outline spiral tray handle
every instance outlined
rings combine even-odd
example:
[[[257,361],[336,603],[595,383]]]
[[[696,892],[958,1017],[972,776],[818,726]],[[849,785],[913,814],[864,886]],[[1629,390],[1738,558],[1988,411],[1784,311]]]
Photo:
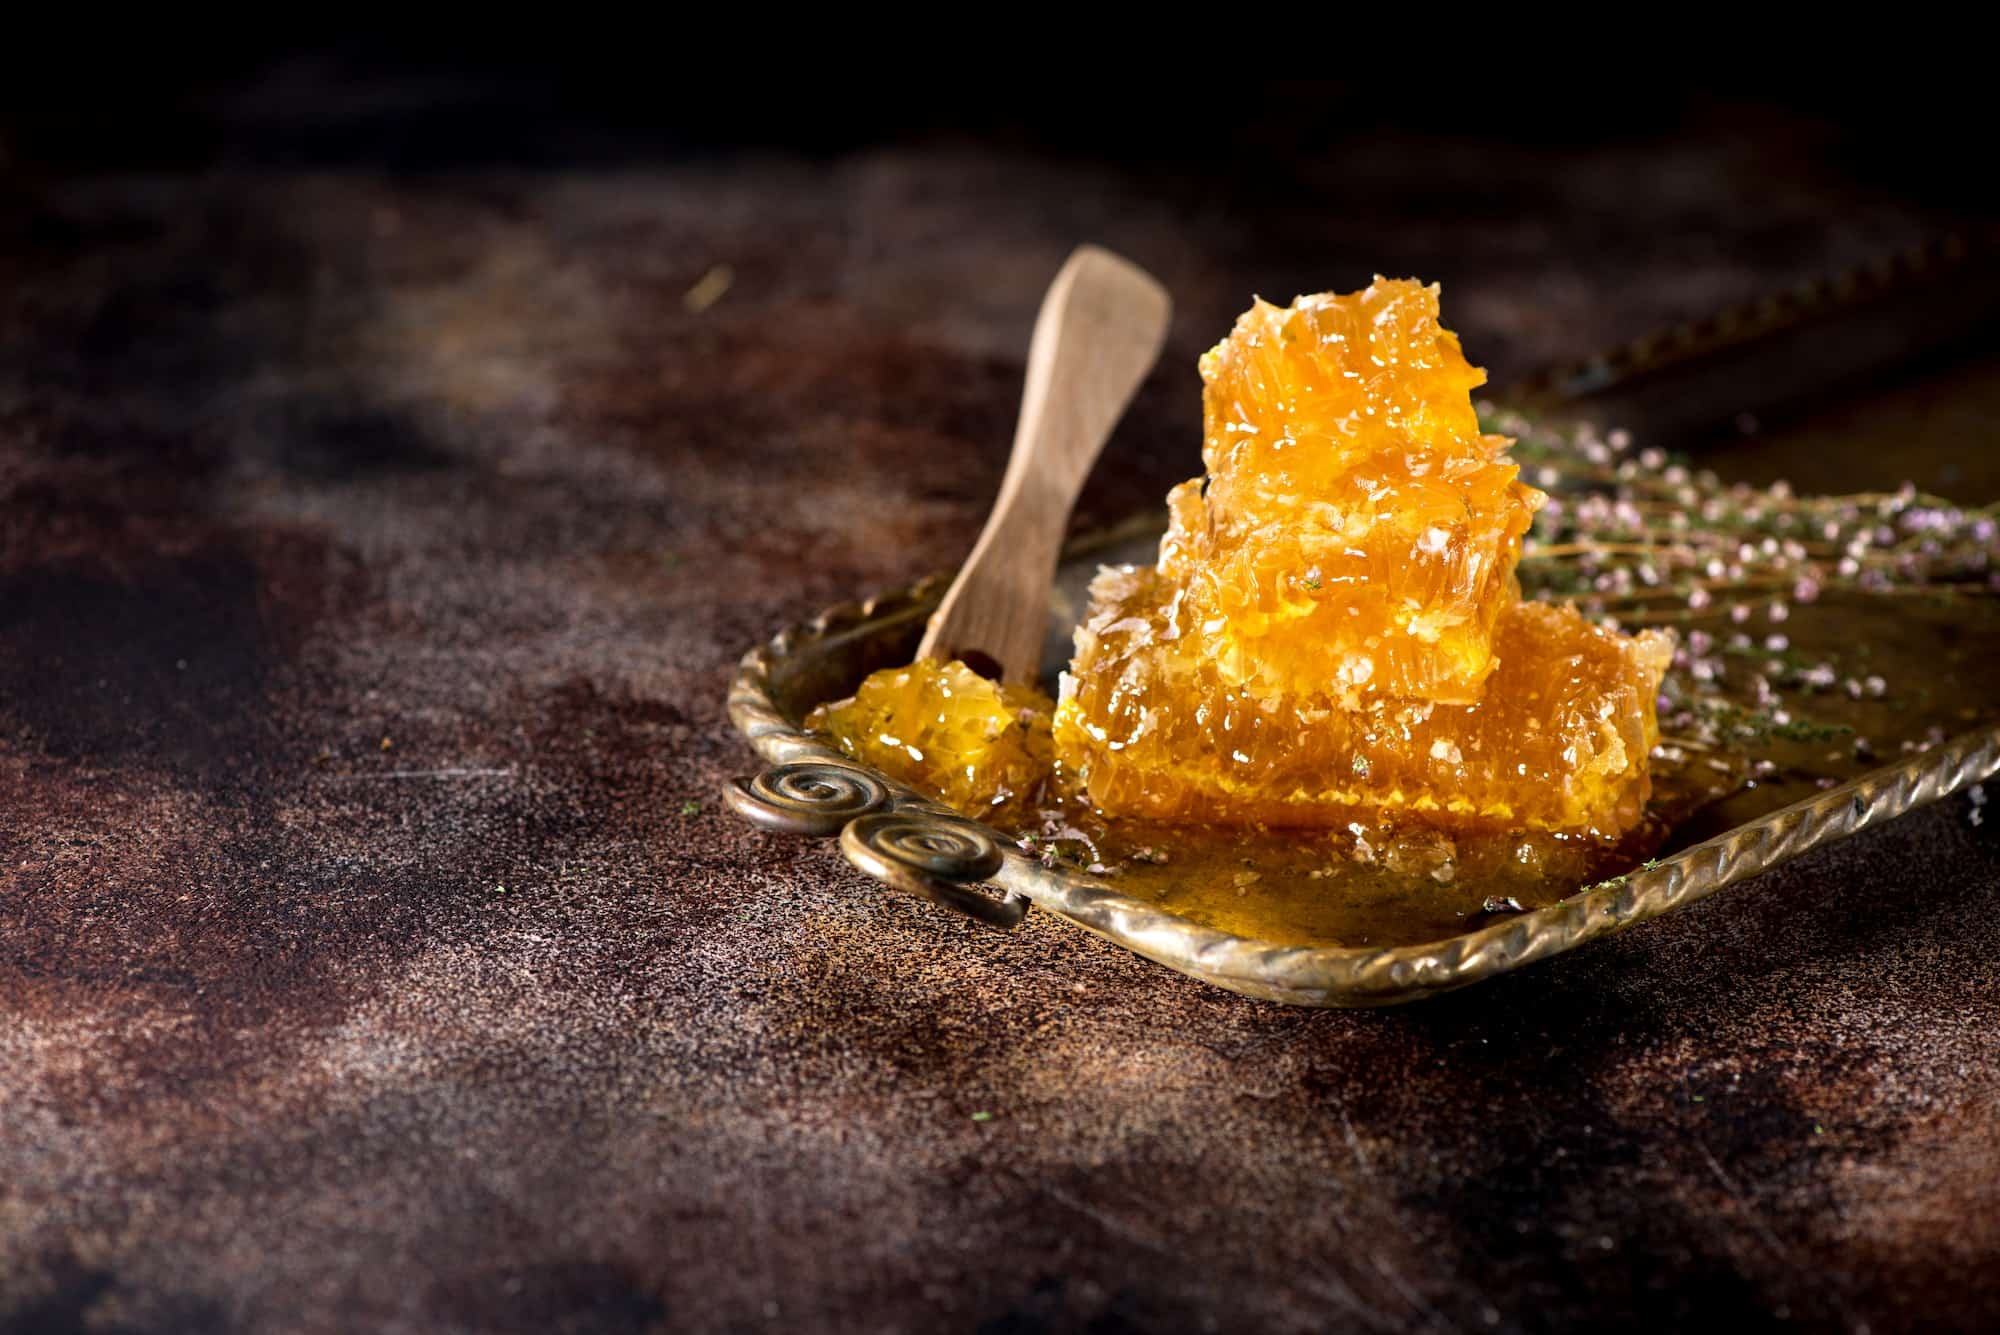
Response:
[[[975,822],[927,810],[903,810],[865,815],[848,824],[841,833],[841,849],[852,864],[883,883],[957,911],[1002,931],[1015,928],[1026,914],[1030,900],[1013,892],[998,900],[970,888],[970,883],[988,880],[1000,870],[1005,856],[991,833]]]
[[[839,836],[843,853],[854,866],[883,883],[1004,931],[1014,928],[1023,920],[1031,901],[1015,892],[996,898],[971,887],[996,875],[1005,862],[1001,836],[981,825],[937,807],[904,790],[896,789],[865,769],[839,759],[812,758],[773,765],[754,777],[735,779],[723,787],[724,802],[743,819],[769,830],[809,837]]]
[[[773,766],[751,778],[735,780],[724,787],[723,796],[730,808],[749,822],[779,832],[811,837],[828,837],[839,833],[851,820],[888,806],[892,797],[885,783],[859,767],[834,761],[804,760]]]

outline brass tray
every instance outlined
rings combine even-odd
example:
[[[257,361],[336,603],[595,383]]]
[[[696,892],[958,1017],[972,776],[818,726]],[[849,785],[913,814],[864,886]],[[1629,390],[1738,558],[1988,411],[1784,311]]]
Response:
[[[1232,935],[1127,895],[1106,880],[1066,867],[1047,868],[1021,850],[1012,836],[963,817],[839,753],[799,727],[811,705],[846,693],[871,670],[907,661],[949,577],[938,575],[861,603],[840,604],[744,655],[729,692],[729,715],[769,768],[725,788],[725,799],[740,816],[776,832],[838,839],[849,861],[878,880],[994,926],[1010,929],[1033,907],[1051,912],[1179,972],[1249,996],[1309,1006],[1374,1006],[1407,1002],[1478,982],[1682,907],[1807,851],[1895,817],[2000,771],[2000,727],[1982,728],[1756,819],[1608,884],[1584,890],[1553,905],[1427,944],[1383,948],[1299,945]],[[1101,541],[1080,544],[1061,581],[1068,587],[1109,552]],[[1074,621],[1075,602],[1058,596],[1050,633],[1064,645]]]
[[[1360,945],[1302,943],[1232,934],[1123,891],[1111,879],[1032,857],[1010,835],[970,820],[846,757],[800,727],[812,705],[846,695],[870,670],[908,662],[949,577],[937,575],[866,601],[836,606],[745,654],[730,688],[729,715],[769,767],[725,788],[725,800],[742,818],[777,832],[838,839],[849,862],[883,883],[1005,930],[1039,907],[1189,976],[1253,997],[1311,1006],[1374,1006],[1408,1002],[1478,982],[1682,907],[1798,855],[1895,817],[2000,772],[2000,730],[1985,713],[1980,726],[1786,806],[1742,819],[1718,806],[1699,830],[1736,820],[1718,835],[1549,904],[1416,944]],[[1654,338],[1516,388],[1511,404],[1549,419],[1586,412],[1639,427],[1643,439],[1697,449],[1708,423],[1735,421],[1745,407],[1813,402],[1870,367],[1907,365],[1984,319],[2000,280],[2000,236],[1969,245],[1956,240]],[[1058,577],[1042,666],[1045,686],[1066,662],[1086,580],[1099,563],[1150,562],[1165,516],[1148,514],[1107,535],[1073,544]],[[1823,417],[1803,442],[1817,477],[1852,484],[1877,472],[1876,439],[1849,440],[1845,456],[1818,433]],[[1824,373],[1818,383],[1802,382],[1794,372],[1808,362]]]

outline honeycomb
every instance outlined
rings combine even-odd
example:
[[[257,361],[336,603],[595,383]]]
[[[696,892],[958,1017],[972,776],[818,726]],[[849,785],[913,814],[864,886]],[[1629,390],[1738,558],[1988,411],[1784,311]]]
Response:
[[[1032,688],[988,680],[961,663],[924,660],[906,667],[885,669],[869,675],[851,698],[817,707],[807,719],[807,727],[831,737],[845,753],[968,814],[1005,821],[1018,817],[1039,800],[1053,766],[1049,698]]]
[[[1657,631],[1630,638],[1595,626],[1570,607],[1513,602],[1499,615],[1491,646],[1492,670],[1477,704],[1382,697],[1360,710],[1345,709],[1324,694],[1260,694],[1227,679],[1179,623],[1184,587],[1162,570],[1123,568],[1100,572],[1054,722],[1055,743],[1065,769],[1085,786],[1091,803],[1109,814],[1172,821],[1324,827],[1379,813],[1409,813],[1427,825],[1466,830],[1546,830],[1616,836],[1639,820],[1651,788],[1646,757],[1657,740],[1655,694],[1672,652],[1672,638]]]
[[[1326,696],[1349,710],[1385,696],[1465,705],[1477,701],[1493,663],[1491,644],[1497,616],[1517,597],[1512,574],[1522,537],[1544,497],[1518,479],[1505,437],[1481,434],[1470,394],[1486,377],[1463,356],[1456,336],[1439,323],[1438,287],[1379,278],[1357,294],[1305,296],[1282,308],[1259,300],[1203,359],[1205,476],[1169,494],[1171,527],[1161,547],[1160,567],[1183,587],[1180,622],[1198,635],[1191,649],[1212,664],[1220,681],[1262,695]]]
[[[1439,321],[1438,288],[1379,278],[1357,294],[1304,296],[1283,309],[1259,300],[1203,360],[1205,475],[1173,489],[1158,565],[1101,572],[1054,710],[1036,691],[988,682],[960,664],[924,663],[874,674],[851,700],[818,710],[810,721],[852,754],[970,813],[1017,819],[1038,801],[1082,797],[1104,814],[1170,822],[1319,827],[1386,818],[1446,829],[1621,835],[1641,818],[1649,793],[1657,688],[1671,656],[1672,638],[1654,631],[1631,638],[1590,624],[1572,608],[1522,603],[1514,576],[1522,536],[1544,496],[1519,480],[1504,437],[1481,434],[1469,393],[1485,379]]]

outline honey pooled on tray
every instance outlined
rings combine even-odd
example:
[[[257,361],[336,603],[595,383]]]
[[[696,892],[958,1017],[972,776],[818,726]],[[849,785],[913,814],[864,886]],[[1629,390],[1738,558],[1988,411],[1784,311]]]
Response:
[[[922,660],[911,665],[871,673],[852,698],[817,707],[807,719],[808,727],[831,736],[844,752],[968,814],[993,816],[1026,810],[1041,794],[1053,767],[1049,698],[1032,688],[987,680],[962,663]]]
[[[1205,477],[1184,483],[1169,496],[1171,523],[1159,564],[1181,589],[1181,622],[1198,634],[1185,648],[1212,663],[1220,680],[1259,693],[1331,698],[1349,709],[1386,696],[1465,704],[1476,701],[1494,664],[1491,643],[1496,618],[1515,595],[1513,572],[1521,538],[1544,497],[1518,479],[1505,437],[1482,434],[1469,395],[1486,377],[1463,356],[1456,336],[1439,323],[1438,287],[1379,278],[1357,294],[1305,296],[1283,309],[1259,300],[1202,360]]]
[[[1092,804],[1110,813],[1174,822],[1328,826],[1378,812],[1407,814],[1426,824],[1466,830],[1546,830],[1615,836],[1637,823],[1649,794],[1647,756],[1658,737],[1653,701],[1671,654],[1671,638],[1655,631],[1631,638],[1592,625],[1571,607],[1514,602],[1501,613],[1492,643],[1495,666],[1479,702],[1467,706],[1385,697],[1360,710],[1344,709],[1322,695],[1261,694],[1223,680],[1212,661],[1187,649],[1190,628],[1180,625],[1180,587],[1164,570],[1103,570],[1097,580],[1055,724],[1058,753],[1084,777]]]

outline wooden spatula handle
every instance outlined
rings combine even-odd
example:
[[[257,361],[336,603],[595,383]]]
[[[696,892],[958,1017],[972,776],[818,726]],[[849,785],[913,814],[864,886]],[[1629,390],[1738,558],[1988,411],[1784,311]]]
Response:
[[[1067,519],[1089,471],[1136,389],[1159,356],[1169,323],[1172,303],[1158,282],[1130,262],[1092,245],[1072,253],[1043,299],[1031,342],[1020,416],[1010,459],[995,506],[970,555],[928,625],[918,657],[988,658],[1002,667],[1007,680],[1033,681],[1043,642],[1049,595]]]

